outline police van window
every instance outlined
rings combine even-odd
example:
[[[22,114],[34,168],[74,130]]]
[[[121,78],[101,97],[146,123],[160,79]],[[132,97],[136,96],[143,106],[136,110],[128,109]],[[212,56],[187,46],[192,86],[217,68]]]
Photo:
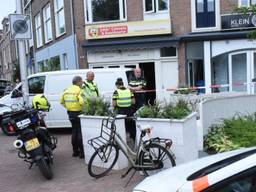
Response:
[[[31,94],[39,94],[44,93],[45,77],[46,76],[38,76],[40,77],[35,77],[31,78],[28,80],[29,92]]]
[[[205,176],[211,173],[227,166],[238,161],[251,155],[256,153],[256,149],[252,149],[254,150],[247,151],[243,153],[233,156],[217,162],[205,167],[189,176],[187,179],[189,181],[200,178],[201,177]]]
[[[108,66],[108,68],[120,68],[120,66]]]
[[[256,168],[254,167],[249,169],[248,169],[236,174],[217,183],[212,185],[208,188],[203,191],[204,192],[217,192],[215,191],[222,192],[255,192],[256,190],[256,177],[255,172]]]

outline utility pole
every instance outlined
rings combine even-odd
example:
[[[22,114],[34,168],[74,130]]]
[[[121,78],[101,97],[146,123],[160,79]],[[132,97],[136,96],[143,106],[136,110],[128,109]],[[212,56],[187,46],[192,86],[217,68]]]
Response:
[[[22,86],[23,100],[25,105],[28,105],[29,103],[29,94],[28,87],[27,70],[26,60],[25,45],[25,40],[17,40],[19,49],[19,61],[20,71]],[[16,0],[16,10],[17,14],[23,14],[22,0]]]

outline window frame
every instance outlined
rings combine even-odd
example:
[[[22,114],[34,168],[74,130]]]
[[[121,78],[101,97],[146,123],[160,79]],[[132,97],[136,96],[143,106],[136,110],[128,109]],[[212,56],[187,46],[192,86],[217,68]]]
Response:
[[[88,24],[105,23],[116,23],[120,22],[127,21],[127,0],[119,0],[119,20],[100,21],[98,21],[94,22],[93,20],[92,5],[92,1],[94,0],[84,0],[84,9],[85,23]]]
[[[247,0],[247,6],[243,6],[241,2],[242,2],[242,0],[238,0],[238,6],[241,7],[248,7],[252,5],[252,4],[251,0]],[[255,4],[256,6],[256,1]]]
[[[160,13],[164,13],[168,12],[170,8],[169,9],[170,5],[170,0],[167,0],[167,9],[165,10],[159,10],[159,0],[151,0],[152,4],[152,9],[154,10],[150,11],[146,11],[146,0],[143,0],[143,10],[144,14],[150,14],[154,13],[155,14]]]
[[[66,26],[65,11],[65,7],[64,2],[66,1],[62,0],[54,0],[54,8],[55,22],[55,26],[56,38],[60,37],[61,36],[66,33]],[[59,28],[59,23],[58,16],[59,16],[61,11],[63,11],[63,14],[64,18],[63,16],[64,24],[64,30],[61,34],[59,31],[60,27]],[[59,8],[57,6],[58,2],[56,1],[62,1],[63,6]]]
[[[195,0],[191,0],[191,14],[192,14],[191,18],[192,28],[192,32],[204,32],[216,30],[220,30],[221,23],[220,22],[220,0],[215,0],[215,26],[213,27],[206,27],[200,28],[196,27],[196,8],[197,10],[196,2]]]
[[[34,17],[35,25],[36,38],[36,42],[37,48],[39,48],[43,46],[43,42],[42,25],[41,16],[41,12],[40,12]]]
[[[45,43],[48,43],[52,41],[53,40],[52,27],[52,20],[51,11],[51,6],[49,2],[43,9],[43,15],[44,31],[44,35]],[[51,37],[49,40],[48,34],[48,30],[49,30],[48,25],[50,22],[50,29],[49,33],[50,31],[51,36],[49,37]],[[49,9],[50,10],[49,14],[50,13],[49,17],[47,18],[46,19],[47,13],[47,9]]]

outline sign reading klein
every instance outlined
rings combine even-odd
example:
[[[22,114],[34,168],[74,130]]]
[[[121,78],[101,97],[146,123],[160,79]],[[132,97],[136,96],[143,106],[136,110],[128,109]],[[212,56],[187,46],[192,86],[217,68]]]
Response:
[[[141,36],[149,35],[166,34],[170,34],[171,32],[171,26],[169,18],[164,20],[157,20],[143,21],[129,22],[110,24],[103,24],[86,26],[86,39],[95,39],[114,38],[120,37]]]
[[[234,14],[230,15],[225,15],[221,16],[221,21],[222,29],[225,30],[239,29],[250,28],[255,28],[256,26],[256,15],[252,14],[245,15],[241,14]]]

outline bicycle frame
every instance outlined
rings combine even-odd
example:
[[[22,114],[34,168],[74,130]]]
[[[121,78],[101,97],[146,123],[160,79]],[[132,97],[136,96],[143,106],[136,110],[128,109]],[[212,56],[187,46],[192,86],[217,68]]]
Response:
[[[146,166],[142,165],[138,165],[138,161],[139,155],[141,150],[145,149],[144,146],[143,138],[141,135],[140,138],[139,143],[136,152],[133,152],[131,149],[121,137],[116,131],[114,139],[114,143],[116,143],[119,148],[127,158],[132,164],[133,167],[138,168],[154,168],[155,166],[155,165],[152,161],[152,166],[148,165]]]

